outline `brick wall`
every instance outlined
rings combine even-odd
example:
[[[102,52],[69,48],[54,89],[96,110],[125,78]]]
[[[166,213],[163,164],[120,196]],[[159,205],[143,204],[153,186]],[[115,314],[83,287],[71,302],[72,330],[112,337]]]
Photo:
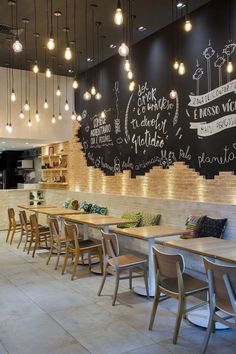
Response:
[[[128,171],[124,173],[113,176],[105,176],[103,172],[92,167],[88,167],[79,143],[74,138],[73,142],[54,145],[55,152],[63,148],[68,154],[68,165],[67,178],[69,190],[85,192],[92,192],[130,196],[135,196],[156,198],[184,200],[204,202],[217,202],[236,205],[236,176],[229,172],[223,172],[213,180],[208,180],[198,174],[183,163],[179,162],[175,164],[168,170],[164,170],[157,166],[144,176],[137,177],[136,179],[131,179]]]

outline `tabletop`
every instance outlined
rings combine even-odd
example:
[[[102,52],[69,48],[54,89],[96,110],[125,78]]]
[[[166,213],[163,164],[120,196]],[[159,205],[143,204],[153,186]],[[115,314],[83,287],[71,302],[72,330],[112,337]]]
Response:
[[[213,258],[227,262],[236,262],[236,241],[220,239],[213,237],[203,237],[201,238],[183,239],[163,241],[161,243],[166,246],[188,251],[194,253],[205,256]]]
[[[125,219],[117,217],[103,215],[97,214],[88,214],[84,215],[71,215],[63,217],[63,219],[67,221],[80,223],[89,225],[94,226],[99,226],[114,225],[131,223],[135,223],[137,221],[132,221]]]
[[[182,230],[177,228],[165,226],[155,225],[157,226],[150,226],[136,227],[121,229],[123,228],[117,228],[111,231],[120,235],[123,235],[140,239],[151,239],[160,237],[177,235],[181,235],[187,232],[186,230]]]
[[[58,207],[50,208],[42,208],[38,209],[34,207],[33,208],[29,208],[28,210],[39,213],[44,214],[50,216],[62,215],[79,214],[83,214],[84,212],[76,210],[69,209],[63,208],[56,208]]]
[[[34,208],[32,209],[36,209],[39,210],[37,209],[52,208],[56,208],[56,206],[54,205],[46,204],[42,204],[40,205],[18,205],[17,207],[19,208],[28,210]]]

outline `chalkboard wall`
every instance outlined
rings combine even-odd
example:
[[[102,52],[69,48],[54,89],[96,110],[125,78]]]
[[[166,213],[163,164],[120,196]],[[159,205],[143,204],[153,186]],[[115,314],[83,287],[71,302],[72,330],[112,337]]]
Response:
[[[124,70],[124,58],[116,55],[81,77],[80,89],[76,95],[76,113],[83,115],[78,134],[88,165],[103,170],[108,176],[126,170],[131,170],[131,177],[143,175],[156,165],[167,168],[177,161],[183,161],[189,166],[207,178],[213,178],[221,171],[232,171],[236,173],[236,43],[236,29],[232,19],[236,18],[236,5],[233,0],[229,9],[229,1],[215,0],[191,14],[193,29],[189,34],[183,31],[183,20],[167,27],[133,46],[131,53],[131,61],[136,84],[134,92],[129,92],[127,74]],[[101,101],[92,100],[86,103],[82,97],[84,92],[91,87],[96,79],[103,97]],[[186,74],[181,76],[172,70],[174,46],[178,53],[178,57],[185,63]],[[233,62],[235,71],[229,74],[225,71],[228,60]],[[168,96],[173,87],[177,92],[177,97],[172,99]],[[101,119],[100,115],[104,109],[107,117]]]

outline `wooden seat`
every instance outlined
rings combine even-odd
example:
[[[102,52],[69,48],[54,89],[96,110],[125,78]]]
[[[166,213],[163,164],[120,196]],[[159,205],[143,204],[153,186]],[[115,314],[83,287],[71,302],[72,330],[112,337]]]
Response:
[[[210,313],[207,331],[205,337],[201,353],[205,354],[206,352],[211,333],[215,331],[215,322],[219,322],[223,324],[232,329],[236,329],[236,266],[232,266],[217,264],[210,261],[204,258],[204,262],[206,271],[208,276],[209,286],[209,297]],[[221,311],[221,315],[216,314],[219,309]],[[222,314],[223,312],[225,316],[223,318]]]
[[[100,296],[105,283],[106,277],[108,273],[116,275],[116,282],[114,294],[112,304],[114,307],[117,297],[118,289],[119,285],[119,281],[123,279],[129,279],[129,286],[132,290],[132,278],[140,277],[140,276],[144,277],[145,284],[148,298],[149,296],[148,282],[147,271],[147,261],[138,257],[134,255],[119,255],[119,247],[118,240],[116,234],[107,234],[102,231],[102,242],[104,259],[103,264],[104,262],[103,278],[98,292],[98,296]],[[141,268],[144,272],[140,275],[133,276],[132,270]],[[129,276],[121,276],[121,274],[126,271],[129,271]]]
[[[48,247],[48,241],[50,241],[50,232],[48,227],[41,227],[38,223],[38,219],[36,214],[34,214],[30,215],[31,237],[28,249],[28,253],[29,253],[31,249],[32,243],[34,243],[34,246],[32,256],[33,258],[35,255],[35,253],[38,247],[41,243],[45,243],[45,247]]]
[[[189,312],[196,309],[201,306],[206,305],[206,301],[200,303],[192,307],[186,308],[186,300],[187,296],[208,290],[208,283],[195,278],[184,272],[185,268],[184,259],[182,255],[178,254],[168,254],[160,252],[154,247],[153,249],[154,261],[156,276],[156,288],[149,326],[149,330],[152,330],[161,292],[167,296],[163,299],[173,298],[178,299],[179,303],[173,338],[173,343],[176,344],[181,323],[183,317]]]
[[[59,262],[61,253],[65,253],[66,244],[66,240],[65,235],[62,234],[59,226],[58,219],[56,218],[51,217],[49,220],[50,235],[51,245],[51,246],[47,262],[46,264],[48,265],[50,261],[53,251],[56,251],[57,253],[57,258],[55,266],[55,270],[57,269]]]
[[[15,216],[15,212],[13,208],[9,208],[8,211],[8,217],[9,223],[8,230],[6,238],[6,241],[7,243],[10,236],[10,244],[12,244],[14,236],[16,232],[21,232],[21,223],[17,221],[16,222]]]
[[[69,255],[72,255],[72,260],[74,257],[74,264],[71,277],[71,280],[73,280],[76,273],[77,268],[79,259],[83,260],[84,254],[88,254],[89,266],[89,270],[91,270],[91,256],[94,255],[98,256],[100,260],[101,270],[102,272],[103,268],[102,245],[98,244],[93,241],[89,240],[83,241],[79,241],[78,237],[79,235],[77,225],[73,224],[65,223],[66,250],[64,262],[62,270],[62,274],[64,274],[66,268]]]

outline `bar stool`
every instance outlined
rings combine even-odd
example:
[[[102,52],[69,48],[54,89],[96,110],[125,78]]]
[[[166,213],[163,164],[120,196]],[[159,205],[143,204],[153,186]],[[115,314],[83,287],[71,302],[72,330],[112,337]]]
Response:
[[[102,246],[101,244],[98,244],[91,240],[83,240],[79,241],[78,236],[79,236],[78,229],[76,224],[70,224],[65,222],[64,226],[65,230],[66,246],[66,250],[64,262],[62,270],[62,276],[64,273],[66,268],[69,255],[72,255],[72,260],[74,257],[74,264],[72,272],[71,280],[73,280],[76,273],[77,268],[79,259],[83,260],[83,255],[88,253],[89,267],[90,272],[91,270],[91,257],[95,255],[99,257],[101,268],[101,272],[103,269]]]
[[[29,245],[28,252],[28,254],[30,250],[33,242],[34,242],[34,247],[32,255],[33,259],[34,258],[36,250],[42,241],[43,242],[44,242],[46,247],[48,247],[48,241],[50,241],[50,232],[48,227],[43,227],[38,224],[38,219],[36,214],[31,214],[33,215],[30,215],[31,237]]]
[[[7,243],[11,232],[10,244],[12,244],[14,236],[16,232],[20,232],[21,230],[21,223],[16,221],[15,216],[15,212],[13,208],[9,208],[8,211],[8,217],[9,223],[8,230],[6,238],[6,241]]]

